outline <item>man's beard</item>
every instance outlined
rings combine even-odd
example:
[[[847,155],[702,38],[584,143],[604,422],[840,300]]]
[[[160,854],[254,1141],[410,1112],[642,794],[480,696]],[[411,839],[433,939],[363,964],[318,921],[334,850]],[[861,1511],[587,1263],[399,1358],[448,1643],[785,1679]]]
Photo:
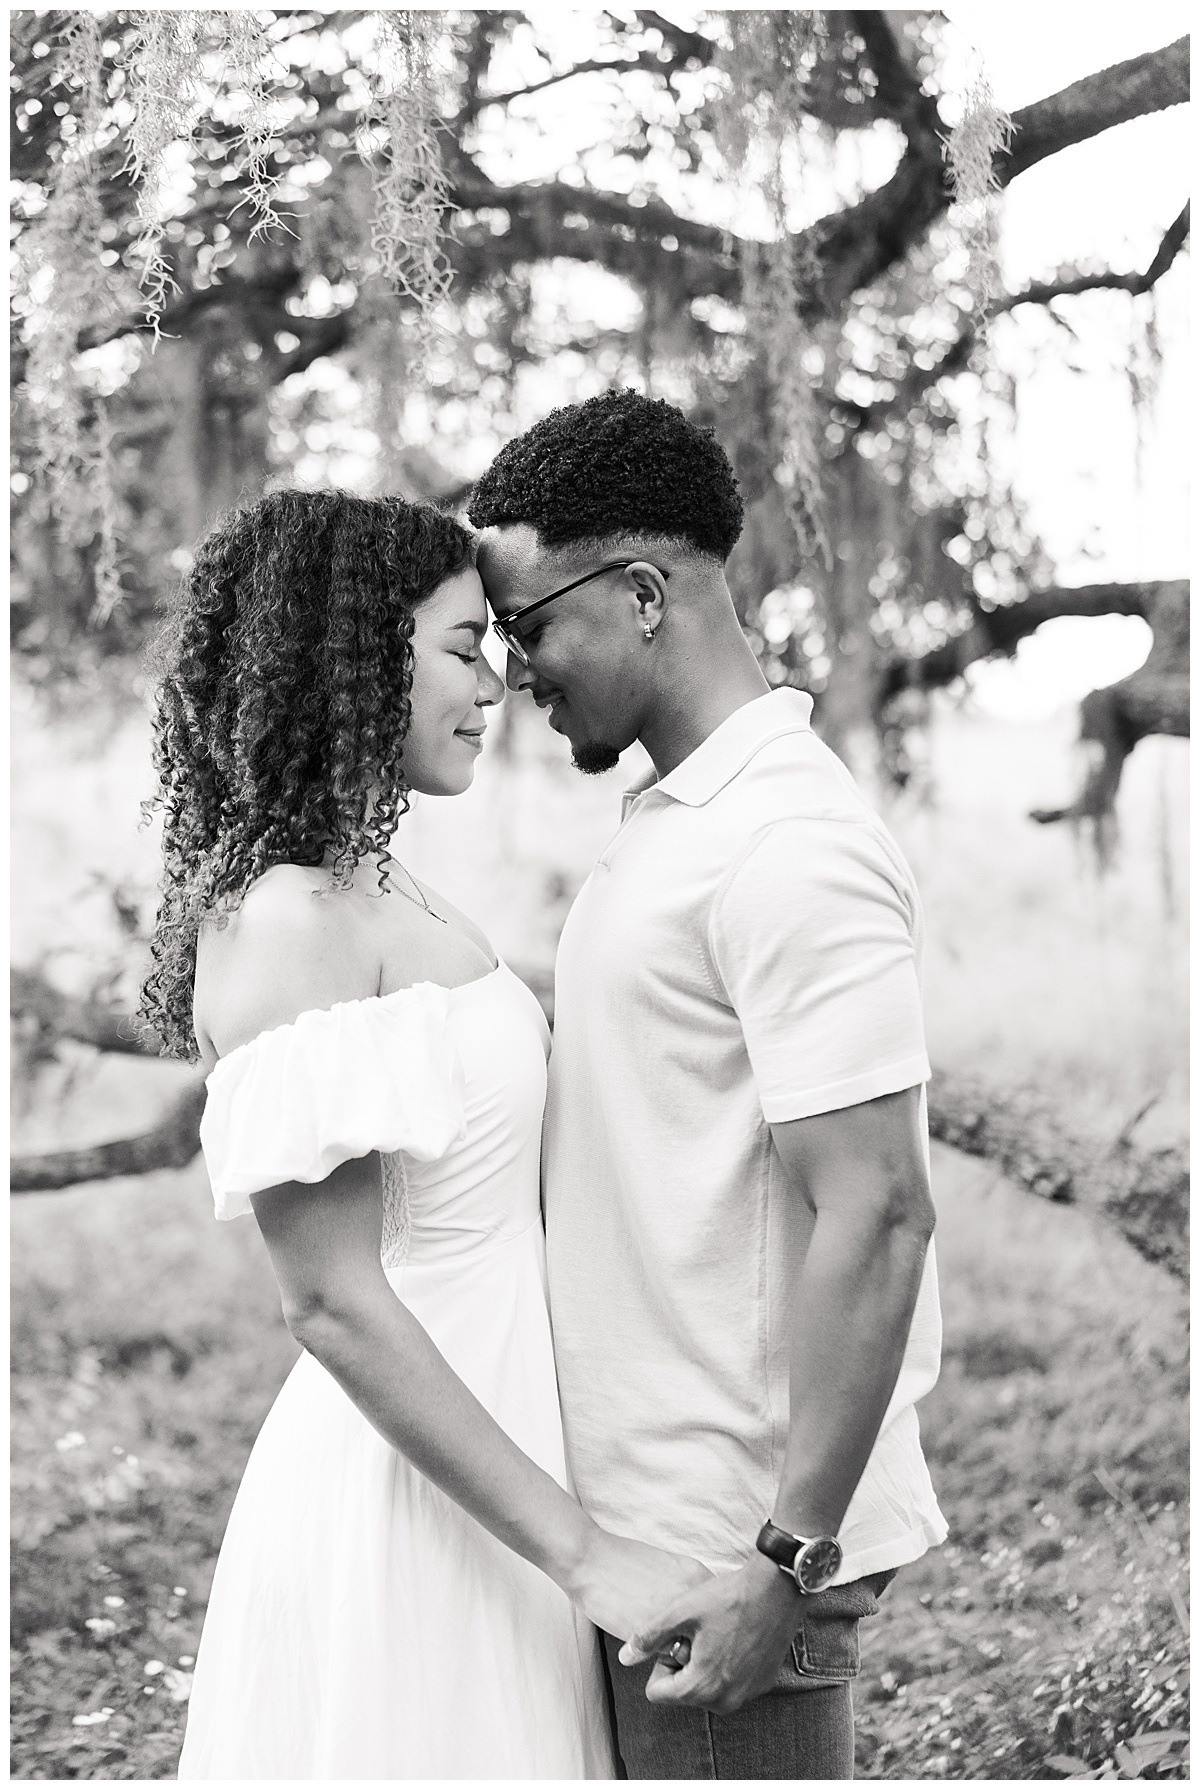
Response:
[[[619,750],[612,746],[601,742],[585,742],[572,748],[572,762],[574,767],[586,775],[598,775],[606,773],[617,766],[620,756]]]

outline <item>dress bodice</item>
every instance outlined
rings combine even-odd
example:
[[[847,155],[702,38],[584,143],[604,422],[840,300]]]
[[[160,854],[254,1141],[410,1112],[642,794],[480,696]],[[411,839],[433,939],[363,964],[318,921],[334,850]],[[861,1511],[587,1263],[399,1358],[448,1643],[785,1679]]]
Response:
[[[520,1233],[539,1218],[539,1153],[549,1035],[539,1004],[519,979],[503,964],[480,979],[450,990],[430,983],[299,1015],[295,1021],[264,1033],[221,1059],[208,1079],[209,1098],[200,1132],[219,1218],[251,1211],[250,1194],[286,1181],[322,1181],[340,1162],[378,1150],[382,1158],[384,1189],[383,1261],[387,1269],[445,1264]]]

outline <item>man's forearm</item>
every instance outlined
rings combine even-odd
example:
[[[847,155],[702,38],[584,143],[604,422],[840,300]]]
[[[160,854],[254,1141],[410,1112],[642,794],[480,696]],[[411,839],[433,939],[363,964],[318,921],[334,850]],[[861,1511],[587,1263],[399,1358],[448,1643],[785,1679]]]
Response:
[[[818,1212],[796,1297],[790,1356],[790,1416],[788,1441],[773,1518],[782,1527],[799,1534],[836,1534],[875,1442],[899,1374],[920,1284],[931,1228],[923,1201],[913,1200],[911,1210],[897,1212],[895,1201],[882,1188],[872,1223],[864,1225],[862,1209]]]

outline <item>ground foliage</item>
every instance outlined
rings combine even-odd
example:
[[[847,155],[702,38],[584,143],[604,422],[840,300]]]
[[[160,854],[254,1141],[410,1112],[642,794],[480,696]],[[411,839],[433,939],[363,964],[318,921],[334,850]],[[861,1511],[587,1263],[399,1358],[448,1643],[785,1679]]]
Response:
[[[864,1665],[857,1693],[860,1775],[872,1778],[1042,1778],[1055,1775],[1186,1776],[1187,1653],[1177,1607],[1184,1586],[1186,1353],[1182,1300],[1163,1276],[1081,1215],[1045,1207],[993,1182],[987,1169],[940,1151],[934,1170],[947,1327],[943,1381],[921,1408],[930,1467],[952,1526],[951,1544],[901,1574],[863,1635]],[[187,1685],[220,1536],[252,1438],[294,1354],[254,1227],[214,1226],[202,1169],[120,1189],[49,1197],[21,1206],[14,1238],[13,1774],[19,1778],[172,1776],[185,1717]]]

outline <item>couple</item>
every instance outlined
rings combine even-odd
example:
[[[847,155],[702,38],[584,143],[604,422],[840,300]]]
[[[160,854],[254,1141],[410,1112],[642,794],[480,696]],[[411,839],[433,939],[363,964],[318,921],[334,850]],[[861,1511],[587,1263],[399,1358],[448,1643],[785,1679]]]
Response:
[[[474,490],[470,531],[427,505],[282,491],[225,520],[203,543],[187,580],[157,701],[166,874],[144,1011],[176,1054],[200,1055],[210,1071],[202,1139],[219,1218],[255,1214],[302,1354],[262,1428],[233,1508],[211,1592],[180,1768],[181,1778],[850,1778],[858,1624],[893,1574],[946,1534],[921,1453],[914,1403],[937,1378],[940,1337],[926,1159],[918,896],[894,842],[809,725],[809,697],[768,687],[737,622],[722,569],[741,527],[741,503],[725,454],[673,407],[623,391],[557,411],[505,448]],[[500,682],[481,654],[487,595],[513,687],[529,689],[584,771],[604,771],[638,738],[655,765],[574,905],[558,949],[554,1051],[538,1004],[474,924],[389,854],[409,791],[448,797],[467,789]]]

